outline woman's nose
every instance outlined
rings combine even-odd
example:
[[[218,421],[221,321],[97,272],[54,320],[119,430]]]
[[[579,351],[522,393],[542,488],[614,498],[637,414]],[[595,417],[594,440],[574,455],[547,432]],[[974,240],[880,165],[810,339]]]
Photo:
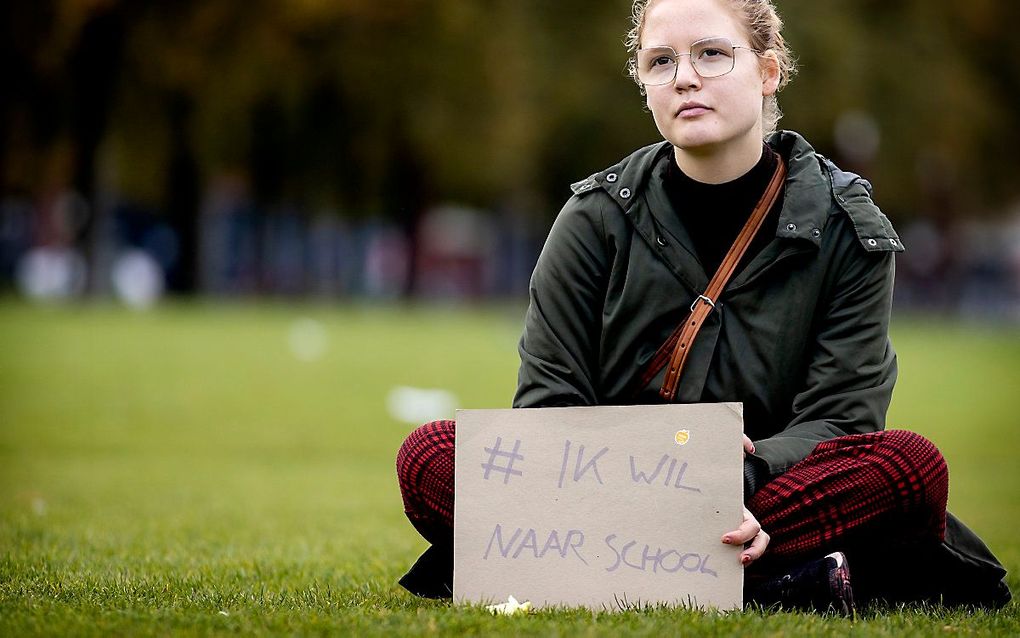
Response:
[[[674,87],[679,90],[684,90],[694,88],[699,88],[701,84],[701,78],[694,68],[690,56],[684,55],[678,57],[676,75],[674,79]]]

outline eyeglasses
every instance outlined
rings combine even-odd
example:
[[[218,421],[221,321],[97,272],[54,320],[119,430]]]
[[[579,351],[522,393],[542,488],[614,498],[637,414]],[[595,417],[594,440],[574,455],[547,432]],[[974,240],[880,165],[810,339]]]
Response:
[[[734,49],[746,49],[758,54],[762,53],[750,47],[733,45],[729,39],[721,37],[714,37],[696,41],[691,45],[689,53],[677,53],[673,48],[668,46],[639,49],[636,53],[636,63],[637,77],[640,83],[646,85],[663,85],[675,82],[680,56],[689,55],[693,68],[701,78],[710,78],[725,75],[733,70],[735,62]]]

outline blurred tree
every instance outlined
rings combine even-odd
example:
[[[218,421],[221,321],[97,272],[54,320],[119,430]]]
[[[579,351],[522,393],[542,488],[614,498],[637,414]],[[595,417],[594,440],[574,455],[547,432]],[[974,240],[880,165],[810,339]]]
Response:
[[[178,232],[182,259],[172,284],[179,290],[193,289],[198,202],[209,178],[225,173],[246,175],[259,206],[338,211],[343,216],[389,216],[413,235],[420,212],[433,202],[450,199],[495,210],[518,209],[548,220],[568,194],[568,184],[659,138],[636,88],[624,74],[623,36],[628,26],[629,0],[593,3],[588,0],[331,0],[42,0],[5,4],[3,54],[9,85],[0,104],[0,170],[4,193],[40,191],[47,157],[70,145],[75,163],[70,185],[94,201],[97,188],[158,209]],[[1020,42],[1010,31],[1020,18],[1020,3],[979,0],[963,3],[861,0],[855,3],[779,0],[802,71],[781,98],[786,126],[802,131],[823,152],[874,180],[882,207],[895,216],[976,214],[1020,197],[1015,155],[1020,129],[1011,123],[1020,99]],[[878,151],[871,155],[861,138],[836,133],[849,124],[870,127]]]
[[[170,139],[170,158],[167,173],[165,202],[170,225],[177,239],[176,261],[168,274],[168,288],[177,292],[191,292],[196,289],[198,276],[198,256],[199,244],[197,219],[200,203],[200,174],[192,149],[190,132],[194,103],[194,97],[178,90],[167,97],[169,111],[168,116]]]
[[[788,116],[783,123],[803,131],[825,152],[844,162],[832,136],[837,117],[852,109],[874,117],[882,141],[873,165],[859,167],[875,182],[883,207],[902,218],[926,211],[934,184],[944,191],[951,190],[958,201],[945,214],[972,214],[991,209],[1020,195],[1008,174],[1015,172],[1017,163],[1009,149],[1015,148],[1020,129],[1009,124],[1012,110],[1020,103],[1020,58],[1015,54],[1017,45],[1009,30],[1020,16],[1020,5],[986,0],[968,3],[949,3],[914,0],[893,3],[871,0],[851,4],[788,0],[781,5],[792,44],[801,61],[801,72],[781,99]]]

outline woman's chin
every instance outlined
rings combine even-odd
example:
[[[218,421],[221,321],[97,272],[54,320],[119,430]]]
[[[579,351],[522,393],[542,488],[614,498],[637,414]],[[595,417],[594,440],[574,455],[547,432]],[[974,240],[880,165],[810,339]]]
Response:
[[[718,149],[722,141],[718,136],[707,135],[688,135],[675,137],[670,140],[676,148],[688,153],[697,154],[705,154],[710,153]]]

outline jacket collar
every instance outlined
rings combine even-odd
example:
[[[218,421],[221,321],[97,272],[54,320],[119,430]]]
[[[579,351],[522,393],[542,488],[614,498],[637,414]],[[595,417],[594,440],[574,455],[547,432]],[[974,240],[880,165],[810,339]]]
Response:
[[[707,287],[709,278],[697,257],[693,242],[673,209],[664,187],[665,173],[673,156],[671,143],[664,141],[644,147],[616,164],[573,185],[572,189],[577,196],[593,190],[604,190],[631,221],[635,229],[678,279],[696,294]],[[776,236],[780,241],[771,244],[734,278],[731,287],[742,285],[785,255],[818,250],[828,214],[837,210],[833,197],[833,183],[828,171],[823,168],[824,160],[799,134],[783,131],[770,136],[767,142],[786,162],[787,176],[784,186],[784,200]]]
[[[787,167],[784,200],[776,236],[780,238],[807,240],[817,248],[821,243],[821,235],[832,207],[818,206],[819,202],[832,201],[832,186],[828,175],[823,169],[820,157],[806,140],[798,134],[790,131],[780,131],[771,136],[766,142],[783,157]]]
[[[776,236],[781,238],[805,240],[818,248],[830,208],[818,206],[817,202],[831,200],[833,185],[828,173],[823,167],[824,160],[803,137],[793,131],[781,131],[770,136],[767,142],[786,162],[787,172],[783,204]],[[621,208],[625,214],[632,215],[645,208],[656,218],[656,222],[679,238],[686,239],[686,233],[668,207],[664,209],[660,205],[663,199],[658,191],[662,191],[666,163],[672,160],[672,145],[667,141],[646,146],[614,165],[574,185],[575,194],[601,187]]]

